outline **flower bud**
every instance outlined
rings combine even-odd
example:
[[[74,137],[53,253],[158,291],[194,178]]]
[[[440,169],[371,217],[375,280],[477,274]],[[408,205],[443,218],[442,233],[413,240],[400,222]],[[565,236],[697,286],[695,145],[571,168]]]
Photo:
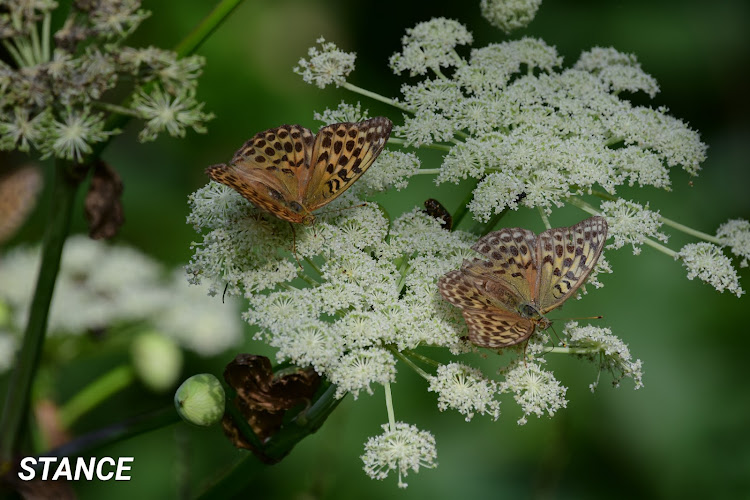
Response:
[[[182,352],[175,342],[169,338],[154,331],[139,334],[133,342],[131,349],[135,371],[146,386],[157,392],[162,392],[167,390],[177,382],[182,367],[183,357]]]
[[[211,374],[204,373],[192,376],[183,382],[176,392],[174,398],[176,410],[183,420],[201,426],[208,426],[218,423],[224,414],[225,404],[225,393],[218,378]]]

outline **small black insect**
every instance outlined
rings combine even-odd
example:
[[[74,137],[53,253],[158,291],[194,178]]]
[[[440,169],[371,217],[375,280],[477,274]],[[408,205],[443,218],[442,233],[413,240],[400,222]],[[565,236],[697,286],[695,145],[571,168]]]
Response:
[[[448,230],[451,230],[453,225],[453,220],[451,215],[441,203],[434,199],[427,199],[424,203],[426,213],[436,219],[443,221],[443,227]]]

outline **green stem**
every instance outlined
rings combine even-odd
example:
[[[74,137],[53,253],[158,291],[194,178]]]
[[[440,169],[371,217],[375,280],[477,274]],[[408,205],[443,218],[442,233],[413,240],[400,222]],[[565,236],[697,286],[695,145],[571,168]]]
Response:
[[[208,38],[243,0],[221,0],[217,6],[205,17],[197,27],[193,29],[189,35],[185,38],[176,46],[175,51],[179,57],[184,57],[191,54]]]
[[[468,205],[470,204],[473,199],[474,194],[473,192],[476,187],[478,180],[474,180],[474,185],[471,189],[466,197],[461,203],[457,209],[453,216],[453,228],[457,229],[459,225],[469,211]]]
[[[284,424],[281,429],[264,444],[262,450],[265,460],[272,462],[281,461],[299,441],[318,430],[343,398],[335,399],[336,385],[329,385],[323,394],[308,408],[300,413],[288,423]],[[225,498],[233,498],[246,489],[255,474],[267,467],[255,454],[237,463],[234,468],[221,477],[200,494],[197,498],[202,499]]]
[[[434,360],[409,349],[403,351],[404,354],[415,358],[423,362],[424,363],[434,367],[438,367],[442,364]]]
[[[139,113],[132,109],[124,106],[103,102],[93,101],[91,104],[95,107],[117,114],[122,115],[133,118],[139,118],[141,117]]]
[[[20,53],[15,46],[11,42],[7,40],[3,40],[2,43],[10,55],[14,60],[18,67],[25,67],[26,65],[24,60]]]
[[[314,262],[311,258],[306,256],[304,259],[316,272],[318,276],[322,276],[323,273],[320,269]]]
[[[341,86],[346,89],[359,94],[373,99],[390,105],[409,113],[415,113],[414,111],[402,104],[392,99],[388,98],[376,93],[372,92],[347,82],[346,82]]]
[[[472,229],[472,233],[476,234],[485,235],[495,228],[502,218],[507,214],[510,209],[511,208],[507,207],[500,212],[493,215],[487,223],[481,223],[475,224],[474,228]]]
[[[42,53],[43,61],[51,61],[50,46],[50,36],[51,14],[50,12],[46,12],[43,19],[42,32]]]
[[[660,220],[666,225],[690,235],[722,246],[725,245],[719,239],[714,236],[710,235],[694,229],[662,216],[659,216]]]
[[[137,436],[141,434],[179,422],[180,418],[173,405],[171,405],[160,410],[135,417],[81,436],[45,454],[45,455],[61,457],[66,456],[82,456],[96,453],[106,446]]]
[[[551,225],[547,215],[544,211],[544,209],[540,206],[539,205],[538,210],[540,215],[545,226],[547,230],[551,229]]]
[[[435,169],[421,169],[417,171],[414,175],[435,175],[440,174],[441,170],[441,169],[437,168]]]
[[[64,243],[69,231],[72,210],[79,184],[81,180],[73,174],[71,164],[58,159],[55,164],[55,172],[52,190],[50,212],[43,240],[41,263],[22,346],[17,358],[11,377],[0,422],[0,461],[9,460],[17,450],[22,428],[28,412],[30,388],[36,373],[44,342],[50,305],[60,264],[60,259]]]
[[[556,346],[544,351],[544,353],[565,354],[593,354],[598,352],[602,349],[598,348],[593,348],[571,347],[562,347]]]
[[[389,350],[399,359],[405,363],[409,366],[422,377],[427,380],[429,380],[430,376],[428,373],[423,370],[417,365],[402,353],[398,351],[395,347],[389,345]]]
[[[123,365],[113,369],[97,379],[79,392],[61,408],[60,415],[60,419],[64,428],[68,429],[75,423],[78,418],[98,405],[112,395],[130,385],[135,379],[135,374],[131,366],[127,365]]]
[[[406,140],[399,138],[391,137],[387,140],[389,144],[400,145],[406,147],[426,149],[434,149],[446,152],[449,152],[453,147],[445,144],[435,143],[424,144],[419,146],[407,145]]]
[[[392,396],[390,387],[390,383],[386,382],[384,385],[385,392],[386,406],[389,424],[391,431],[395,431],[395,416],[393,406]]]

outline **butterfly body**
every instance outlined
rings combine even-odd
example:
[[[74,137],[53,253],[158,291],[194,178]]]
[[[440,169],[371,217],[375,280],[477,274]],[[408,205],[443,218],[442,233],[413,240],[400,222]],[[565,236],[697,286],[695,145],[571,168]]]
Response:
[[[607,223],[603,217],[592,217],[570,227],[550,229],[537,236],[533,232],[520,228],[508,228],[483,236],[473,247],[483,257],[465,260],[460,270],[449,272],[439,280],[439,289],[444,298],[461,309],[468,326],[470,340],[479,347],[499,348],[515,345],[529,338],[536,329],[546,330],[552,323],[543,315],[563,304],[587,279],[602,251],[607,233]]]
[[[312,212],[336,198],[352,185],[372,164],[382,150],[390,134],[392,122],[383,116],[356,123],[345,122],[325,126],[314,136],[310,130],[298,125],[285,125],[258,133],[240,148],[229,163],[210,166],[205,171],[210,178],[233,188],[259,208],[283,220],[299,224],[309,225],[316,219]]]

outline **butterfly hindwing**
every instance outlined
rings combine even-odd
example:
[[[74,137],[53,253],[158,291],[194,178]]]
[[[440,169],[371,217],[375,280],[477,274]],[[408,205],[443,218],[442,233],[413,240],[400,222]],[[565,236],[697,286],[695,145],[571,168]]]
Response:
[[[462,313],[466,321],[469,333],[469,339],[475,346],[496,349],[511,346],[522,342],[530,337],[534,330],[534,325],[529,319],[523,318],[517,314],[508,313],[497,309],[463,309]]]
[[[607,235],[608,226],[604,217],[595,216],[569,227],[551,229],[539,234],[537,246],[537,260],[539,268],[539,296],[536,302],[542,315],[559,306],[573,294],[585,281],[593,269],[602,251]]]
[[[302,203],[310,212],[331,201],[342,193],[356,181],[372,164],[382,150],[390,134],[393,124],[388,118],[377,117],[357,123],[344,122],[323,127],[316,136],[312,152],[311,166],[303,182],[304,187]]]

